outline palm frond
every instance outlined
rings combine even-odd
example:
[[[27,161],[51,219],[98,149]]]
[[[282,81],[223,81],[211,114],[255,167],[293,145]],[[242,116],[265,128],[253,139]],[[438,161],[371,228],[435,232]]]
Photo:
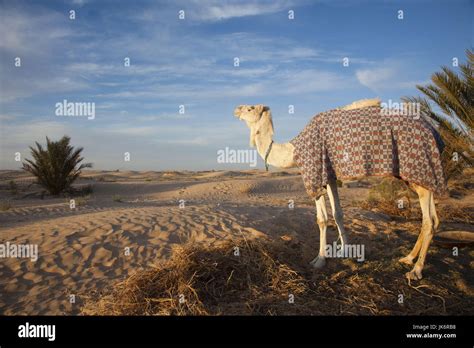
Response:
[[[470,50],[466,50],[467,62],[459,65],[459,74],[447,67],[442,67],[440,72],[434,73],[431,78],[432,83],[425,86],[416,86],[426,97],[405,97],[401,99],[406,102],[415,102],[420,104],[421,117],[434,126],[438,131],[445,145],[442,158],[447,177],[452,177],[462,173],[463,169],[474,164],[474,143],[473,139],[474,119],[474,80],[473,76],[474,66],[474,53]],[[441,113],[434,110],[435,104]],[[452,158],[458,158],[457,162]],[[457,156],[453,156],[456,152]]]

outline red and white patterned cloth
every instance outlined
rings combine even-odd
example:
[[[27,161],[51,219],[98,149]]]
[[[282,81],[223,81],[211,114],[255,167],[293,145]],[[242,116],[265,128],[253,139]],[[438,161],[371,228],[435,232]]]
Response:
[[[351,110],[343,110],[337,109],[317,114],[296,138],[291,141],[295,148],[294,153],[295,162],[301,170],[305,188],[310,196],[316,198],[323,194],[328,181],[350,179],[368,176],[393,176],[420,185],[440,195],[446,193],[446,187],[438,144],[436,140],[437,133],[424,119],[411,116],[395,115],[384,115],[379,105]]]

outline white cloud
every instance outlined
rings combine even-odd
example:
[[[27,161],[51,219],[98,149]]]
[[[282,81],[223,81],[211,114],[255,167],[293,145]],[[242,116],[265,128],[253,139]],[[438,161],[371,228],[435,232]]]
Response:
[[[214,36],[210,41],[208,37],[189,35],[179,39],[181,49],[177,50],[173,32],[165,28],[156,32],[152,29],[144,35],[133,33],[121,36],[119,40],[104,40],[100,35],[83,30],[81,35],[92,36],[91,40],[77,40],[72,48],[66,44],[69,57],[57,63],[45,66],[55,66],[54,71],[43,71],[38,63],[35,73],[22,77],[11,72],[5,77],[11,84],[2,97],[7,102],[20,98],[51,93],[82,92],[91,92],[98,96],[116,98],[169,98],[173,100],[186,97],[203,99],[259,96],[275,92],[275,85],[282,85],[277,94],[291,94],[332,89],[335,85],[335,76],[328,73],[299,74],[295,64],[304,60],[328,59],[332,54],[286,39],[275,40],[253,34],[240,32]],[[213,18],[222,11],[229,11],[226,18],[270,13],[291,5],[288,1],[265,2],[249,2],[242,4],[232,1],[188,2],[190,8]],[[14,30],[21,39],[16,40],[14,35],[10,41],[28,46],[23,37],[25,30],[39,33],[46,32],[49,37],[62,37],[62,29],[54,23],[61,23],[54,12],[42,16],[52,19],[51,23],[36,22],[28,23],[28,15],[13,14],[20,17],[18,30]],[[122,66],[119,52],[134,52],[130,67]],[[294,74],[282,76],[283,82],[277,79],[283,66],[287,64]],[[241,59],[241,68],[233,68],[233,59],[237,54]],[[92,56],[76,57],[76,51],[91,52]],[[28,59],[35,60],[34,54],[43,50],[36,49]],[[134,57],[145,57],[145,61],[136,62]],[[228,60],[228,66],[223,65],[224,60]],[[215,47],[221,47],[216,55]],[[36,41],[34,37],[28,40]],[[98,86],[101,92],[96,92]]]
[[[205,145],[228,142],[234,140],[240,139],[247,134],[245,127],[240,127],[236,130],[233,123],[231,126],[199,124],[201,125],[188,124],[184,118],[182,125],[178,125],[160,124],[156,124],[148,126],[135,126],[130,123],[121,123],[101,128],[101,132],[107,135],[118,136],[130,136],[134,137],[138,136],[143,137],[144,141],[155,144],[193,145]],[[232,119],[230,114],[228,119]]]
[[[117,98],[121,99],[126,98],[134,99],[135,98],[166,98],[170,100],[182,100],[185,98],[188,100],[201,100],[218,99],[234,97],[245,97],[261,95],[265,93],[264,83],[250,83],[239,85],[223,86],[209,85],[203,86],[184,84],[175,84],[163,85],[159,84],[151,86],[134,91],[127,91],[99,94],[98,97],[111,98]]]
[[[310,69],[304,69],[306,70],[292,71],[288,72],[285,76],[276,76],[272,84],[279,87],[278,88],[277,94],[289,94],[287,95],[296,94],[306,94],[315,92],[347,89],[350,84],[347,78],[332,72],[322,70]]]
[[[44,95],[49,93],[66,92],[82,90],[89,87],[88,83],[76,74],[65,71],[61,68],[61,64],[56,64],[55,59],[62,54],[59,50],[69,47],[66,39],[77,35],[64,24],[66,14],[35,8],[35,11],[6,7],[2,7],[0,22],[0,51],[10,57],[19,57],[21,61],[21,67],[13,68],[13,59],[9,62],[3,61],[0,67],[3,82],[8,80],[1,92],[1,102],[5,103],[35,95]]]
[[[222,1],[224,0],[215,0],[201,1],[202,0],[192,2],[197,6],[192,9],[190,18],[206,21],[211,21],[226,20],[234,18],[263,15],[288,10],[293,2],[288,0],[258,1],[245,2],[232,0]]]
[[[170,100],[217,100],[229,98],[262,97],[261,96],[303,95],[323,91],[346,90],[354,85],[355,79],[349,79],[345,76],[333,72],[314,69],[299,69],[271,70],[271,73],[266,73],[262,70],[257,82],[247,78],[252,75],[255,71],[251,69],[249,73],[245,73],[245,69],[241,67],[242,75],[234,72],[234,77],[242,77],[242,83],[237,80],[232,81],[228,80],[226,84],[220,84],[192,85],[179,83],[175,83],[164,85],[158,83],[135,90],[131,90],[100,94],[99,96],[103,98],[125,99],[146,98],[166,98]]]
[[[370,89],[375,91],[386,88],[386,86],[393,78],[395,74],[395,69],[392,67],[376,67],[378,68],[365,69],[361,69],[356,71],[356,76],[360,83]]]
[[[156,134],[156,127],[148,126],[135,126],[135,127],[128,125],[124,126],[114,126],[111,128],[107,128],[103,130],[106,134],[107,133],[122,135],[128,135],[145,136],[149,135]]]
[[[87,0],[73,0],[70,2],[74,5],[80,6],[80,7],[87,3],[89,1]]]
[[[161,114],[159,115],[153,115],[135,116],[134,118],[140,121],[150,122],[168,120],[168,121],[177,120],[190,119],[195,118],[191,115],[187,114]]]
[[[7,88],[2,89],[1,101],[5,103],[6,102],[14,101],[15,99],[29,97],[35,95],[42,95],[50,93],[54,93],[58,94],[58,98],[61,98],[59,94],[89,89],[90,84],[83,80],[83,79],[71,76],[59,76],[41,77],[37,76],[36,78],[27,78],[9,79],[10,83]]]
[[[370,68],[356,70],[356,78],[361,84],[375,92],[380,92],[385,90],[398,89],[405,89],[414,88],[418,84],[423,84],[424,81],[414,79],[414,76],[409,74],[408,71],[413,71],[413,69],[408,69],[405,62],[399,61],[385,61]]]
[[[3,124],[2,127],[4,144],[8,144],[11,147],[25,147],[32,144],[36,141],[41,142],[39,143],[45,142],[46,135],[52,139],[58,139],[72,130],[67,124],[51,121],[44,121],[34,122],[28,121],[28,122],[12,124]]]
[[[1,32],[0,48],[17,55],[26,55],[34,53],[36,55],[42,53],[47,54],[54,44],[58,43],[57,41],[67,37],[73,34],[71,30],[61,25],[64,19],[59,13],[49,11],[47,12],[37,12],[33,14],[3,7],[0,22],[0,34]]]

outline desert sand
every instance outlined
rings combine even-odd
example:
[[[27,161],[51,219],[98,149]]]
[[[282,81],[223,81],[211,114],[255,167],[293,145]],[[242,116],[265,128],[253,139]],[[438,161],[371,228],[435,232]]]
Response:
[[[39,259],[34,263],[28,259],[0,258],[0,315],[36,315],[43,314],[62,315],[79,314],[84,300],[108,286],[169,257],[173,247],[189,241],[211,245],[241,237],[291,240],[301,246],[300,261],[304,266],[317,255],[319,232],[315,223],[314,204],[306,194],[298,171],[248,171],[172,172],[85,171],[75,187],[92,186],[92,193],[75,199],[76,207],[71,210],[69,198],[41,197],[38,186],[31,184],[35,179],[22,171],[0,171],[0,200],[5,205],[0,214],[0,243],[38,244]],[[359,203],[367,198],[372,180],[346,183],[340,190],[341,201],[345,216],[345,225],[351,242],[365,244],[366,260],[363,264],[352,260],[329,260],[327,268],[321,271],[314,270],[316,280],[334,277],[336,282],[356,276],[366,277],[368,283],[379,283],[395,301],[398,293],[426,298],[426,313],[456,313],[462,308],[464,313],[474,314],[473,265],[473,250],[469,247],[461,249],[458,256],[452,256],[452,250],[433,244],[430,249],[421,288],[412,288],[403,276],[410,269],[396,261],[411,249],[419,232],[421,221],[415,218],[394,217],[379,211],[362,209]],[[439,202],[440,206],[456,205],[471,211],[474,204],[474,193],[472,188],[458,197],[452,197]],[[443,229],[472,230],[472,225],[467,221],[443,221]],[[334,221],[330,220],[327,242],[332,243],[337,237]],[[367,309],[358,313],[379,314],[367,296]],[[18,186],[14,193],[8,184],[12,179]],[[353,297],[365,294],[354,286]],[[289,200],[294,200],[294,209],[289,208]],[[71,295],[75,295],[75,303],[70,303]]]

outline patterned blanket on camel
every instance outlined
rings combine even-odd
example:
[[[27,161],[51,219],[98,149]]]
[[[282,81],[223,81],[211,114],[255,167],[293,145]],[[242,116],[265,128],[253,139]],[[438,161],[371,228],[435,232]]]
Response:
[[[408,116],[390,113],[384,114],[379,105],[351,110],[335,109],[317,114],[297,137],[290,142],[295,146],[294,154],[295,162],[301,170],[305,188],[311,197],[317,198],[325,192],[324,188],[329,181],[337,179],[344,180],[370,176],[393,176],[420,185],[441,196],[447,191],[441,161],[442,144],[438,133],[429,123],[420,117]]]

